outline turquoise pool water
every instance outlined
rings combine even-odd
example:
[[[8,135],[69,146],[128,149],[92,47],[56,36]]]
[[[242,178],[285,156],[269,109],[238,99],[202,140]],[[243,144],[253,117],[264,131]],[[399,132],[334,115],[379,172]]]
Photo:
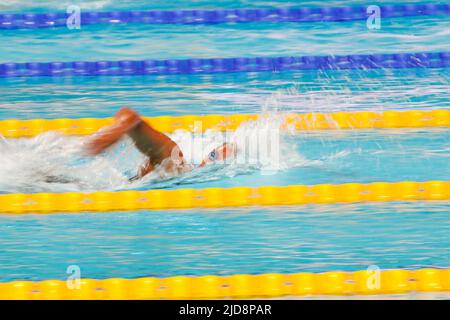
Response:
[[[450,69],[431,69],[371,70],[365,72],[354,70],[318,72],[317,71],[269,73],[195,75],[148,77],[107,77],[53,78],[0,78],[2,93],[0,108],[0,118],[5,119],[17,118],[24,119],[70,117],[108,117],[115,113],[120,106],[129,106],[147,116],[198,114],[260,113],[263,109],[270,111],[302,112],[369,111],[424,109],[445,109],[450,107],[450,92],[447,87],[450,80]]]
[[[450,262],[448,203],[425,202],[358,205],[309,206],[214,210],[192,210],[67,215],[2,217],[0,231],[3,237],[0,258],[0,268],[1,280],[67,278],[66,270],[69,265],[79,265],[82,276],[96,278],[119,277],[193,275],[215,274],[224,275],[243,273],[354,270],[364,269],[373,264],[382,269],[395,268],[448,267]]]
[[[97,278],[278,272],[358,270],[373,264],[383,268],[450,267],[449,202],[402,203],[304,206],[207,210],[154,211],[13,216],[0,215],[0,280],[66,278],[68,265],[79,265],[83,277]],[[146,116],[200,114],[271,113],[268,125],[275,128],[279,116],[286,112],[324,112],[370,110],[448,109],[450,105],[450,69],[359,70],[167,76],[35,78],[0,78],[0,119],[109,117],[122,106],[130,106]],[[169,181],[146,180],[132,184],[127,182],[143,159],[126,140],[103,156],[89,159],[79,153],[79,138],[62,136],[52,133],[29,139],[0,139],[0,193],[15,193],[170,188],[193,188],[414,180],[450,180],[450,129],[347,130],[295,133],[284,133],[281,140],[283,155],[280,168],[271,171],[261,164],[210,167]],[[381,30],[368,30],[364,21],[321,23],[262,23],[203,25],[166,25],[82,26],[81,30],[55,29],[29,30],[1,30],[0,62],[191,58],[210,57],[313,55],[434,51],[450,51],[450,15],[383,19]],[[303,1],[299,2],[275,1],[198,1],[126,1],[99,0],[80,5],[85,10],[121,10],[258,7],[304,5],[313,6],[366,5],[361,1]],[[59,1],[5,1],[0,4],[1,12],[44,12],[66,9]],[[63,184],[47,183],[44,178],[49,173],[66,176],[73,182]],[[187,151],[189,133],[180,131],[171,136]],[[214,144],[219,136],[209,133],[195,138]],[[379,4],[395,3],[382,0]]]

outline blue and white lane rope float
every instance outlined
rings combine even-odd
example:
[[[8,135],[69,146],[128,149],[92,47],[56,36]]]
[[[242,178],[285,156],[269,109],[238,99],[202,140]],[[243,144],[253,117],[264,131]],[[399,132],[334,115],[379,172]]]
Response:
[[[229,23],[262,22],[322,22],[363,20],[368,18],[370,11],[367,6],[352,6],[350,7],[311,7],[289,8],[220,9],[214,10],[181,10],[163,11],[159,10],[143,11],[88,12],[81,12],[80,16],[82,25],[105,24],[125,24],[129,23],[152,24],[206,24]],[[0,29],[45,28],[66,26],[67,20],[71,14],[63,12],[59,13],[22,13],[0,14]],[[430,4],[415,4],[385,5],[379,6],[381,17],[386,18],[415,16],[444,15],[450,14],[450,4]]]
[[[163,60],[133,60],[111,61],[92,61],[56,62],[0,63],[0,77],[65,76],[110,76],[196,74],[240,72],[257,72],[270,71],[275,72],[291,70],[321,70],[364,69],[405,68],[443,68],[450,67],[450,52],[441,52],[429,53],[424,52],[420,53],[379,54],[359,55],[306,56],[234,58],[188,59],[177,60],[173,59]]]

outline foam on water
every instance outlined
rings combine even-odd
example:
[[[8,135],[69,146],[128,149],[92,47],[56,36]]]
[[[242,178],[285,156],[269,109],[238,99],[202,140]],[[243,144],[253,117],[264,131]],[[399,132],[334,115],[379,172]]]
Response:
[[[129,178],[135,175],[138,168],[146,158],[135,149],[130,139],[126,138],[105,153],[95,157],[88,157],[83,152],[83,142],[86,137],[70,137],[54,132],[48,132],[32,138],[4,139],[0,140],[0,193],[59,192],[134,189],[167,188],[182,184],[188,185],[193,183],[213,181],[251,173],[261,169],[262,174],[278,170],[285,170],[297,166],[310,165],[318,161],[309,161],[303,158],[296,147],[286,140],[290,134],[284,133],[278,137],[279,149],[265,154],[257,153],[256,156],[250,152],[245,153],[245,149],[252,138],[259,135],[258,145],[269,144],[270,133],[278,134],[283,114],[264,114],[259,121],[243,123],[236,131],[226,133],[208,130],[203,135],[180,130],[170,136],[180,147],[187,161],[195,168],[211,150],[225,142],[233,142],[237,144],[238,156],[224,163],[209,165],[201,169],[197,168],[187,174],[162,180],[157,171],[136,182],[129,182]]]

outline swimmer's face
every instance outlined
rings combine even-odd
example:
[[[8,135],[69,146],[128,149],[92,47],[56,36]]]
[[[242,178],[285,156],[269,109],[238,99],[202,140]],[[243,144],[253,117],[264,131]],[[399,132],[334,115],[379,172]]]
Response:
[[[224,143],[223,145],[216,148],[210,152],[200,165],[200,167],[202,167],[210,163],[214,163],[218,161],[223,161],[228,158],[234,156],[236,153],[236,145],[233,143]]]

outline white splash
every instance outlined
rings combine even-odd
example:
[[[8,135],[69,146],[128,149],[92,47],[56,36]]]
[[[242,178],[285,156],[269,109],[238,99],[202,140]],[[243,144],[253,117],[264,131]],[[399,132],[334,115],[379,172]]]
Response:
[[[69,137],[53,132],[49,132],[30,139],[15,139],[3,140],[0,144],[0,192],[4,193],[23,192],[53,192],[76,191],[91,191],[101,189],[119,188],[127,180],[125,175],[118,170],[107,157],[98,157],[87,159],[83,157],[80,138]]]

